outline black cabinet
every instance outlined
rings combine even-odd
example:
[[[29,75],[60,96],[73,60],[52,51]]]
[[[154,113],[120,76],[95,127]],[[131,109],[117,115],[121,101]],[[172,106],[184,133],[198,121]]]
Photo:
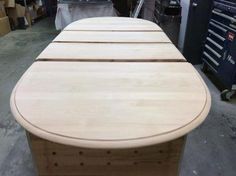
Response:
[[[230,1],[222,0],[215,0],[213,4],[213,9],[212,7],[211,15],[208,26],[207,35],[205,39],[204,47],[202,53],[202,58],[204,66],[205,71],[207,66],[220,80],[223,84],[226,90],[222,92],[222,99],[228,100],[232,96],[236,89],[236,39],[235,41],[236,35],[236,4]]]
[[[193,64],[201,64],[202,62],[201,56],[202,50],[204,44],[203,42],[206,36],[207,29],[212,7],[213,1],[214,0],[190,0],[190,3],[189,12],[186,31],[184,44],[183,53],[183,54],[187,60],[189,62]]]

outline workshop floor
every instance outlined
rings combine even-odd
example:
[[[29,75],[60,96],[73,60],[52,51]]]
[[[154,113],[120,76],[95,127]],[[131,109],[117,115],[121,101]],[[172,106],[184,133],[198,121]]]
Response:
[[[54,28],[54,24],[52,19],[44,19],[35,24],[31,29],[14,31],[5,36],[0,39],[0,176],[34,176],[36,175],[24,130],[15,121],[10,111],[9,100],[11,92],[17,81],[38,55],[58,33]],[[212,96],[212,107],[208,117],[203,124],[188,135],[181,170],[181,176],[236,176],[236,98],[231,102],[224,102],[220,100],[219,91],[209,80],[205,75],[200,72],[209,88]],[[199,70],[199,66],[195,67]]]

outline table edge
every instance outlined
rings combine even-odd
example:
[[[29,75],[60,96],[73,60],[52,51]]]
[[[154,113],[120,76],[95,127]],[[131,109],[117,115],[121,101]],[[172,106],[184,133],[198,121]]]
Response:
[[[15,102],[15,95],[17,88],[21,81],[24,77],[24,75],[28,73],[29,69],[26,71],[16,85],[12,92],[10,99],[10,105],[11,111],[17,122],[25,128],[29,132],[43,139],[57,143],[79,147],[87,148],[106,149],[120,149],[142,147],[147,146],[154,145],[170,141],[176,139],[185,135],[200,125],[204,121],[208,114],[210,110],[211,104],[211,98],[209,90],[197,70],[193,67],[194,70],[202,83],[205,90],[206,95],[205,104],[201,112],[192,121],[181,127],[177,129],[164,133],[146,137],[133,139],[113,140],[94,140],[74,138],[61,135],[44,130],[32,124],[23,117],[20,113]]]

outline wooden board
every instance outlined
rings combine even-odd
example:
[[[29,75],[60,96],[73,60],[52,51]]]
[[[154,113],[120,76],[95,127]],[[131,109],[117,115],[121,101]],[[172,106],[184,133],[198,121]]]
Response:
[[[83,42],[94,43],[122,43],[171,43],[170,39],[167,37],[165,33],[160,31],[161,32],[119,32],[99,31],[101,32],[93,31],[63,31],[52,41],[55,42],[61,42],[66,43],[70,42],[79,43]]]
[[[19,123],[32,133],[41,137],[55,142],[82,147],[95,148],[126,148],[152,145],[172,140],[186,134],[200,124],[205,118],[210,106],[210,99],[208,91],[200,77],[191,64],[187,63],[154,63],[104,62],[41,62],[39,61],[34,63],[21,79],[13,92],[11,100],[11,105],[12,111]]]
[[[77,21],[72,23],[67,26],[64,30],[68,30],[85,31],[162,31],[162,29],[154,23],[146,20],[140,19],[131,18],[113,17],[99,17],[95,18],[89,18],[82,20]]]
[[[88,149],[58,144],[39,138],[29,133],[28,132],[29,141],[38,170],[39,176],[75,176],[93,175],[106,176],[110,175],[115,176],[155,176],[159,175],[164,176],[178,176],[180,161],[185,141],[185,137],[180,138],[166,143],[145,147],[139,148],[111,150],[101,149]]]
[[[182,54],[178,50],[173,44],[169,43],[148,44],[142,43],[137,44],[117,43],[52,43],[38,56],[37,60],[63,60],[67,61],[71,60],[78,61],[156,61],[163,62],[161,61],[173,62],[171,61],[179,62],[186,61]]]
[[[178,62],[182,62],[187,61],[171,42],[164,32],[160,30],[143,30],[145,31],[136,30],[136,26],[144,26],[151,29],[155,26],[155,29],[159,29],[159,26],[151,22],[139,19],[127,18],[113,18],[107,17],[105,18],[92,18],[75,22],[68,26],[73,26],[79,29],[82,26],[86,26],[95,25],[94,30],[67,30],[67,28],[55,38],[53,42],[38,56],[37,60],[62,61],[114,61],[119,62],[123,61],[132,62],[143,61],[141,62],[155,61],[160,62],[164,61],[171,62],[173,61]],[[124,29],[126,30],[99,30],[102,28],[116,27]],[[126,28],[128,24],[130,27]]]

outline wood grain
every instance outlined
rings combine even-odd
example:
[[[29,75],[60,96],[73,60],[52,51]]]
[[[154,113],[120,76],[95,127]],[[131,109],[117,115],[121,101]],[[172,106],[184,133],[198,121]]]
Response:
[[[18,82],[12,93],[10,103],[12,113],[18,122],[26,129],[30,146],[37,166],[39,176],[148,176],[177,176],[181,156],[184,146],[185,136],[204,121],[210,109],[211,99],[209,92],[204,82],[193,66],[189,64],[160,28],[154,23],[140,19],[105,17],[101,18],[91,18],[77,21],[67,26],[39,56]]]
[[[142,19],[124,18],[114,18],[107,17],[103,18],[91,18],[84,20],[80,20],[71,24],[54,39],[53,43],[48,46],[38,57],[37,60],[72,61],[115,61],[117,62],[124,61],[128,62],[135,61],[156,61],[160,62],[165,61],[173,61],[180,62],[185,61],[184,57],[180,53],[174,45],[170,41],[164,32],[162,32],[156,24]],[[83,26],[92,27],[89,25],[96,25],[91,28],[97,30],[66,30],[72,26],[75,29],[79,29]],[[146,27],[144,31],[136,30],[138,27]],[[100,28],[105,28],[110,30],[101,30]],[[116,30],[110,29],[111,28],[118,29]],[[152,28],[156,28],[153,32]]]
[[[201,79],[192,66],[187,63],[123,63],[101,62],[42,62],[38,61],[32,65],[20,81],[13,94],[11,106],[16,119],[28,130],[32,133],[46,139],[65,144],[69,144],[82,147],[97,148],[125,148],[143,146],[168,141],[186,134],[204,120],[209,110],[210,100],[206,89]]]
[[[52,41],[55,42],[61,42],[66,43],[70,42],[75,43],[80,43],[84,42],[93,43],[171,43],[170,39],[167,37],[165,33],[161,31],[159,32],[119,32],[99,31],[101,32],[93,31],[63,31]]]
[[[177,176],[179,172],[179,166],[181,157],[185,142],[185,137],[180,138],[166,143],[145,147],[139,148],[110,150],[106,149],[90,149],[75,147],[54,143],[37,137],[29,133],[28,132],[32,151],[38,170],[38,174],[41,176],[75,176],[94,175],[105,176],[109,175],[116,176],[154,176],[158,175],[165,176]]]
[[[88,31],[162,31],[162,29],[156,24],[147,20],[130,18],[118,17],[98,17],[96,18],[89,18],[77,21],[72,23],[67,26],[64,30]]]
[[[165,61],[170,62],[174,61],[177,62],[182,61],[186,61],[182,54],[181,54],[173,44],[169,43],[149,44],[141,43],[137,44],[117,43],[52,43],[38,56],[37,60],[63,60],[67,61],[71,60],[78,61],[158,61],[160,62]]]

